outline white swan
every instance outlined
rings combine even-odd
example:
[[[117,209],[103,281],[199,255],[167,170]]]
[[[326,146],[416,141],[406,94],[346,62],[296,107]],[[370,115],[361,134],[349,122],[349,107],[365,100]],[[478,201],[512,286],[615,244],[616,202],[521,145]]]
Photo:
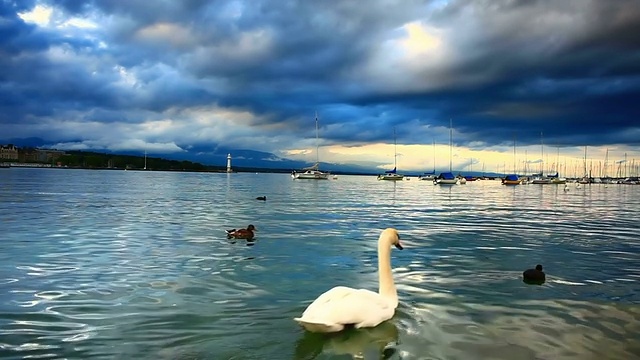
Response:
[[[390,259],[391,244],[401,250],[400,238],[396,229],[388,228],[381,233],[378,242],[378,263],[379,289],[378,293],[363,289],[355,289],[342,286],[335,287],[322,294],[307,307],[300,318],[293,319],[307,330],[313,332],[337,332],[343,330],[346,325],[353,325],[357,328],[368,327],[374,327],[393,316],[398,303],[397,291],[393,280]]]

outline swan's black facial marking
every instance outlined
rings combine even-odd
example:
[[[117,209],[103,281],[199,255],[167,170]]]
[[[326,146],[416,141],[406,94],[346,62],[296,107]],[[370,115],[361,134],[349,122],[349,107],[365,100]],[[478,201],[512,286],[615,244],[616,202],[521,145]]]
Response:
[[[398,249],[401,250],[403,250],[403,246],[400,243],[400,236],[398,233],[397,237],[398,241],[393,245]]]

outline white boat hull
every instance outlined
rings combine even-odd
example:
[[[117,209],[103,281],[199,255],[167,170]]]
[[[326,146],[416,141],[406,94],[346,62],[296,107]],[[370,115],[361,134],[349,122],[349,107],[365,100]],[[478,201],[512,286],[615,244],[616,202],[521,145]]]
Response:
[[[428,175],[426,176],[421,176],[420,175],[419,180],[423,180],[434,181],[436,180],[436,176],[434,175]]]
[[[295,172],[291,175],[293,179],[310,180],[327,180],[329,179],[331,175],[329,173],[325,173],[320,171],[306,171],[299,173]]]
[[[530,182],[533,184],[551,184],[551,179],[545,178],[535,178]]]
[[[404,175],[398,174],[386,174],[382,175],[378,175],[378,180],[384,180],[399,181],[404,179]]]

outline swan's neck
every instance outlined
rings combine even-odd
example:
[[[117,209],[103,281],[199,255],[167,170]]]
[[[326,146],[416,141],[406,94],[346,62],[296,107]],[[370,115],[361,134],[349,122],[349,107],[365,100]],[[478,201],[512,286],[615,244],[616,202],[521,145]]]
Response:
[[[383,241],[378,244],[378,262],[379,284],[379,294],[393,303],[394,308],[397,307],[398,300],[396,288],[393,281],[390,257],[390,252],[391,250],[389,244]]]

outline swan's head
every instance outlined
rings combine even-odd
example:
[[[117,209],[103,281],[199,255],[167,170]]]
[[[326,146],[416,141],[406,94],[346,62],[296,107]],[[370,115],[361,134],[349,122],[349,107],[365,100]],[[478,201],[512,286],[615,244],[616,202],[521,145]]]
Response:
[[[402,250],[403,248],[400,242],[400,237],[396,229],[392,228],[386,228],[381,234],[379,240],[379,242],[384,242],[388,244],[389,246],[394,245],[397,249]]]

